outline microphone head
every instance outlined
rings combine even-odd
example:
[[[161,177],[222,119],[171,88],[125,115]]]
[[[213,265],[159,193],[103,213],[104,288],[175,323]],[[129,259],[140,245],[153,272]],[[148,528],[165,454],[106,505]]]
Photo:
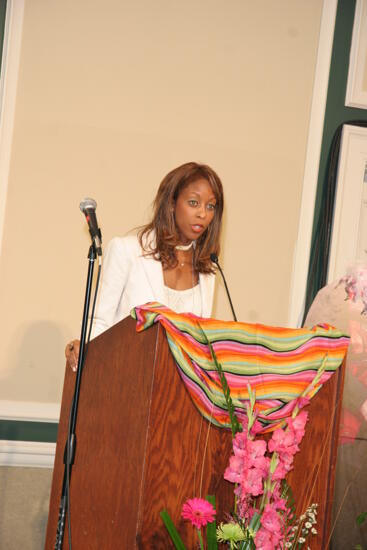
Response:
[[[79,206],[81,211],[84,213],[87,210],[96,210],[97,206],[97,204],[95,200],[91,198],[86,198],[81,201]]]
[[[211,261],[216,264],[218,264],[218,257],[215,253],[211,253],[210,256]]]

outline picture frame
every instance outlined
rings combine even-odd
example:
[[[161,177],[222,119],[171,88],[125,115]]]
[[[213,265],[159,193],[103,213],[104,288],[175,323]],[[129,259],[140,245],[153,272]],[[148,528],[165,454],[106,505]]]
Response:
[[[358,263],[363,263],[367,265],[367,127],[363,127],[351,125],[344,125],[342,134],[338,167],[334,215],[331,238],[331,244],[327,279],[328,283],[344,277],[349,267]]]
[[[367,109],[367,0],[357,0],[356,4],[349,63],[349,67],[345,102],[345,106]]]

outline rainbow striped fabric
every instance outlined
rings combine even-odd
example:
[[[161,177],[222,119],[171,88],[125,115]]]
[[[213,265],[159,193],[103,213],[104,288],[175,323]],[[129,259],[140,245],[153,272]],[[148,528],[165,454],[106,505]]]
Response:
[[[219,377],[208,342],[210,343],[226,377],[237,416],[241,422],[246,414],[246,405],[249,401],[249,384],[256,393],[256,409],[264,432],[271,431],[280,425],[301,403],[301,397],[311,398],[342,363],[350,339],[338,330],[328,325],[317,326],[311,329],[290,329],[238,322],[229,322],[197,317],[193,314],[178,314],[158,303],[152,302],[132,310],[132,315],[137,321],[137,332],[143,331],[157,321],[164,327],[171,350],[183,381],[199,411],[217,426],[230,427],[229,417]]]

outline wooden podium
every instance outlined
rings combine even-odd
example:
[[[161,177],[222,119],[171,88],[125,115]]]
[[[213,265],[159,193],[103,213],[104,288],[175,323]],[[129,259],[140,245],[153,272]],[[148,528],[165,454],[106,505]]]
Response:
[[[231,433],[210,425],[195,408],[182,382],[170,352],[164,330],[158,325],[137,335],[135,320],[127,318],[91,342],[82,378],[76,433],[77,437],[76,455],[71,478],[71,521],[73,550],[107,550],[160,549],[173,548],[168,541],[168,534],[159,514],[166,507],[189,549],[194,547],[195,533],[192,526],[180,519],[182,504],[189,498],[206,494],[216,494],[219,509],[231,510],[233,506],[233,486],[223,480],[223,473],[231,452]],[[76,376],[70,369],[66,369],[45,548],[52,550],[54,547],[63,473],[63,459],[69,410]],[[69,549],[66,527],[63,548]]]
[[[211,494],[216,496],[219,521],[223,520],[223,513],[233,510],[233,485],[222,478],[231,452],[231,432],[211,425],[197,411],[180,377],[169,349],[164,331],[159,324],[141,333],[136,333],[136,322],[129,317],[92,341],[83,373],[76,430],[77,438],[75,461],[72,470],[70,496],[71,526],[73,550],[94,550],[173,549],[172,545],[159,514],[164,507],[168,510],[188,549],[195,548],[196,534],[191,525],[180,518],[182,506],[186,499]],[[325,550],[329,533],[336,453],[336,441],[339,419],[343,370],[339,369],[308,407],[310,415],[300,453],[296,456],[295,467],[290,479],[299,513],[311,502],[319,502],[319,533],[309,546]],[[45,548],[49,550],[54,548],[63,474],[63,458],[69,413],[76,375],[66,368]],[[69,549],[66,524],[63,549]]]

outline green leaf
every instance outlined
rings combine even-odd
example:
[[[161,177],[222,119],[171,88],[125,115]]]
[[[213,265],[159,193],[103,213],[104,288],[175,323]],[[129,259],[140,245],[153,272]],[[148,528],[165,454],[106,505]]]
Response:
[[[297,517],[296,516],[296,509],[294,497],[291,487],[288,484],[284,478],[281,482],[281,498],[285,499],[288,512],[284,512],[283,518],[285,522],[285,531],[288,531],[288,529],[296,524]]]
[[[218,546],[217,544],[216,529],[216,519],[212,522],[208,523],[206,527],[207,541],[207,546],[208,550],[217,550]],[[208,495],[204,498],[213,505],[214,509],[216,509],[216,500],[214,495]]]
[[[256,397],[256,392],[252,390],[251,385],[249,384],[247,384],[249,395],[251,410],[252,412],[253,410],[255,405]]]
[[[250,533],[251,532],[256,533],[260,527],[260,525],[261,515],[256,512],[255,512],[251,519],[249,526]]]
[[[249,539],[249,540],[242,542],[241,543],[239,547],[240,550],[256,550],[256,546],[254,541],[253,539]]]
[[[295,517],[296,509],[294,496],[291,488],[288,484],[284,478],[281,482],[281,498],[284,498],[286,501],[286,505],[294,517]]]
[[[362,513],[356,518],[356,520],[357,524],[360,525],[364,523],[364,522],[367,518],[367,511]]]
[[[171,538],[171,539],[177,550],[187,550],[173,523],[171,519],[169,514],[166,509],[165,509],[160,512],[160,515]]]
[[[236,433],[241,431],[242,429],[235,412],[235,408],[232,400],[230,394],[230,390],[225,376],[222,367],[218,361],[211,343],[207,340],[211,353],[215,366],[219,374],[220,381],[222,386],[224,396],[230,420],[231,425],[232,437],[234,437]]]

